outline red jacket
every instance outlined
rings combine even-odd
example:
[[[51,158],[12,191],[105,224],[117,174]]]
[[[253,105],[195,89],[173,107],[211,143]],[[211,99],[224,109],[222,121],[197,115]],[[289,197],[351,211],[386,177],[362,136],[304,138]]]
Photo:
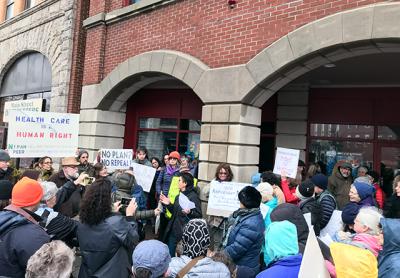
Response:
[[[287,179],[281,181],[281,187],[285,197],[286,202],[289,203],[297,205],[299,203],[299,199],[295,196],[296,188],[294,187],[290,188],[289,185],[289,179]]]
[[[380,209],[383,209],[385,197],[385,195],[381,187],[380,187],[378,183],[373,184],[373,185],[376,191],[376,193],[375,197],[377,202]]]

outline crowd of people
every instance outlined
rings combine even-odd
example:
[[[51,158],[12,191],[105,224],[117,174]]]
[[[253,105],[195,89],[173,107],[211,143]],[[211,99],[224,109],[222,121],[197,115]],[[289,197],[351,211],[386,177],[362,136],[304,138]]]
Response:
[[[315,163],[308,167],[300,160],[296,178],[291,178],[268,171],[254,175],[250,184],[238,191],[239,208],[228,217],[205,214],[210,191],[210,184],[200,186],[197,182],[197,164],[192,153],[181,154],[174,150],[161,158],[149,158],[147,148],[138,147],[134,162],[154,168],[156,172],[151,189],[146,193],[138,182],[132,169],[110,172],[97,156],[91,164],[88,151],[80,150],[75,157],[62,157],[59,171],[54,171],[52,157],[44,156],[20,175],[9,165],[10,157],[6,151],[0,149],[0,277],[72,277],[73,269],[78,268],[78,277],[205,277],[266,277],[298,277],[302,263],[310,233],[315,233],[324,261],[324,267],[331,277],[400,277],[398,263],[400,256],[400,174],[393,179],[393,195],[386,196],[381,187],[379,174],[363,166],[355,170],[350,163],[339,161],[329,177]],[[235,177],[229,164],[221,163],[216,168],[213,184],[235,181]]]

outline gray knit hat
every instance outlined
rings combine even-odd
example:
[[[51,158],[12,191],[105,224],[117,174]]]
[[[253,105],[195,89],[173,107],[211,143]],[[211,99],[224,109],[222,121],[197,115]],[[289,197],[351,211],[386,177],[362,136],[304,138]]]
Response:
[[[9,153],[4,150],[0,149],[0,161],[4,161],[8,162],[11,159]]]

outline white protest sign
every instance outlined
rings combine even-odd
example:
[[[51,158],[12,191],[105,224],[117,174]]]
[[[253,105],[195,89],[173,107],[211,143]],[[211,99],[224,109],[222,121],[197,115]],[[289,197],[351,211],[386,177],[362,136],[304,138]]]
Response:
[[[9,124],[7,140],[7,148],[11,157],[41,157],[46,155],[52,157],[63,157],[74,156],[78,145],[79,119],[79,114],[54,113],[46,112],[29,112],[17,110],[10,110],[9,117]]]
[[[340,230],[342,228],[343,224],[341,216],[342,212],[338,210],[334,210],[328,223],[321,231],[320,234],[322,237],[326,235],[328,235],[332,238],[334,238],[336,234],[336,232]]]
[[[238,197],[238,192],[246,186],[252,186],[249,184],[244,183],[226,182],[220,182],[213,180],[210,185],[210,190],[207,210],[207,214],[217,216],[229,217],[231,213],[238,209],[240,205]]]
[[[100,162],[102,163],[109,169],[115,170],[120,169],[129,169],[130,166],[131,168],[131,163],[133,156],[133,150],[131,149],[101,149],[100,152]]]
[[[40,112],[42,111],[43,99],[39,98],[34,98],[36,99],[19,100],[15,101],[9,101],[5,102],[4,106],[3,121],[4,122],[8,122],[9,114],[11,110],[17,110],[29,112]]]
[[[296,178],[298,163],[300,152],[299,150],[283,148],[278,147],[276,153],[275,163],[273,171],[273,173],[280,175],[286,176],[292,178]]]
[[[142,186],[143,190],[146,192],[150,192],[151,187],[153,182],[156,171],[156,169],[152,167],[132,162],[130,167],[133,167],[133,172],[136,180],[138,184]]]

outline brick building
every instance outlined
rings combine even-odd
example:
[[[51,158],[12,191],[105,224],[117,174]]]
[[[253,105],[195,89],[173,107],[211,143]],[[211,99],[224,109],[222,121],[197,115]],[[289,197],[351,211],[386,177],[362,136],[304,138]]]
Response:
[[[94,151],[100,148],[135,148],[140,145],[146,146],[151,154],[159,156],[166,151],[176,150],[200,153],[199,180],[210,181],[219,162],[230,162],[237,180],[248,182],[253,173],[273,167],[274,148],[278,146],[300,149],[302,159],[311,162],[323,161],[328,168],[330,162],[345,159],[357,164],[364,164],[379,171],[395,171],[399,168],[400,142],[400,118],[395,114],[400,102],[399,77],[400,35],[400,2],[376,0],[238,0],[230,7],[227,0],[142,0],[135,3],[124,0],[91,0],[89,10],[89,15],[83,24],[87,31],[81,106],[80,146]]]

